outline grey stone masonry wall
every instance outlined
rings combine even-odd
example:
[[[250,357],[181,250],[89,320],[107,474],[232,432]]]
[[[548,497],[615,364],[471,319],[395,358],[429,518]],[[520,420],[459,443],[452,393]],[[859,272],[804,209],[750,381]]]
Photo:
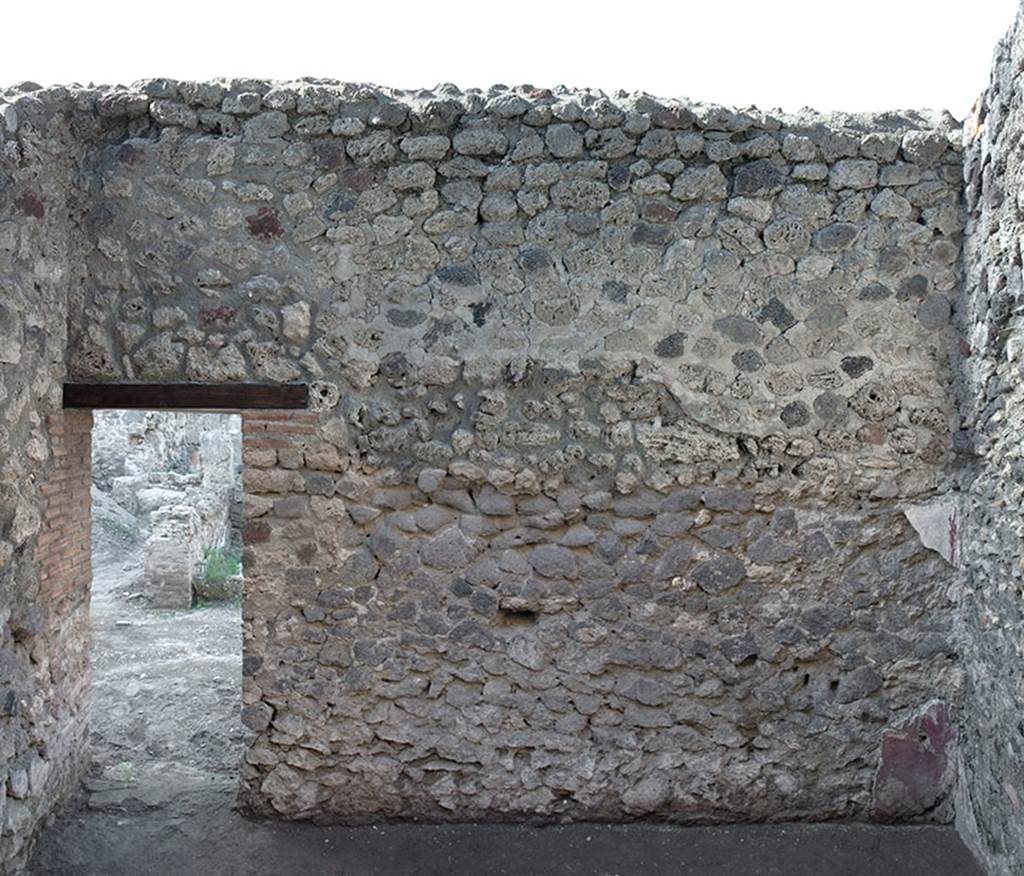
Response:
[[[964,512],[963,561],[958,578],[958,636],[967,683],[962,725],[958,825],[993,874],[1024,874],[1024,721],[1021,708],[1024,701],[1024,515],[1024,451],[1024,283],[1022,279],[1021,235],[1024,230],[1024,206],[1019,149],[1024,127],[1019,72],[1024,61],[1024,24],[1019,20],[996,50],[991,84],[966,126],[965,180],[968,221],[965,248],[966,283],[960,309],[962,348],[957,384],[963,431],[958,437],[969,461],[959,476]]]
[[[137,95],[96,94],[104,138],[90,152],[87,217],[89,284],[73,328],[72,370],[79,379],[307,380],[315,384],[323,408],[354,407],[399,382],[439,388],[464,380],[500,390],[543,378],[544,368],[584,375],[592,382],[636,382],[679,408],[662,426],[684,417],[694,422],[687,461],[729,462],[760,453],[799,459],[858,459],[859,466],[838,476],[866,492],[919,493],[948,452],[947,350],[950,297],[958,282],[960,158],[945,120],[915,116],[782,118],[650,100],[536,92],[404,94],[353,86],[243,82],[221,84],[148,82]],[[583,423],[562,468],[581,462],[613,474],[630,452],[629,419],[612,398],[593,427],[614,433],[612,452],[599,457]],[[392,453],[405,429],[382,421],[374,455]],[[461,453],[433,432],[421,439],[439,458]],[[535,423],[518,443],[542,448],[552,436]],[[640,430],[638,444],[674,440]],[[430,411],[428,420],[453,421],[452,412]],[[762,440],[742,450],[733,435]],[[368,430],[380,415],[367,410]],[[543,421],[529,406],[522,416]]]
[[[124,89],[51,89],[6,99],[39,107],[81,138],[68,214],[79,273],[70,284],[68,371],[78,381],[309,382],[312,412],[246,418],[246,721],[253,735],[243,772],[243,801],[250,810],[287,817],[659,817],[682,820],[850,817],[948,819],[960,677],[950,630],[952,566],[922,543],[903,511],[934,496],[952,459],[951,304],[961,282],[960,130],[948,115],[784,116],[633,95],[525,88],[407,92],[323,81],[149,82]],[[25,140],[20,116],[6,140]]]
[[[838,508],[755,489],[689,486],[605,490],[585,477],[565,481],[467,463],[420,470],[414,484],[394,469],[368,473],[323,444],[311,422],[299,430],[251,420],[246,431],[247,493],[245,724],[256,734],[243,769],[243,803],[260,814],[311,817],[324,813],[345,817],[507,818],[535,814],[617,818],[650,814],[679,820],[949,816],[943,800],[950,717],[942,707],[921,718],[915,714],[931,697],[956,695],[947,636],[949,604],[935,584],[948,578],[943,560],[922,548],[901,513],[890,507]],[[924,734],[941,759],[932,785],[912,785],[900,755],[912,728],[912,748]],[[913,715],[910,725],[882,733],[900,715]]]
[[[85,734],[84,696],[87,638],[86,612],[81,599],[57,592],[52,585],[67,572],[55,568],[48,584],[40,580],[47,564],[62,566],[41,541],[53,537],[47,518],[54,497],[44,495],[43,486],[61,474],[63,435],[50,434],[52,422],[64,429],[60,415],[61,385],[65,372],[67,289],[81,284],[82,259],[76,256],[71,219],[71,179],[76,158],[83,148],[68,117],[59,114],[27,92],[11,106],[10,92],[0,92],[0,285],[0,874],[17,868],[26,860],[34,834],[77,783],[83,763]],[[88,511],[88,484],[78,506]]]

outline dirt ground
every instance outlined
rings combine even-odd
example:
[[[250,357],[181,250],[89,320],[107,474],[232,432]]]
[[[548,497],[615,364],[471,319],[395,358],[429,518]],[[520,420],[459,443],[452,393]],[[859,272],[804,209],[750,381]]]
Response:
[[[239,605],[217,604],[184,611],[149,610],[142,601],[142,558],[139,549],[119,557],[106,550],[94,557],[94,577],[91,607],[94,641],[92,656],[93,684],[93,783],[139,786],[131,774],[149,768],[167,777],[187,776],[189,780],[234,781],[242,751],[243,729],[240,719],[241,695],[241,611]]]
[[[423,876],[529,876],[547,874],[759,876],[982,876],[951,828],[923,827],[889,828],[861,825],[758,825],[691,828],[649,824],[532,826],[388,824],[348,827],[250,821],[240,816],[233,807],[244,732],[239,719],[241,667],[240,609],[224,604],[177,612],[147,610],[141,599],[141,554],[99,542],[94,559],[93,613],[93,766],[80,794],[41,838],[28,872],[34,876]]]
[[[94,542],[91,614],[93,631],[91,736],[92,764],[79,797],[73,802],[57,830],[58,835],[67,820],[102,814],[122,815],[161,812],[169,821],[194,814],[197,796],[230,808],[237,785],[238,765],[242,753],[243,729],[240,719],[241,683],[241,613],[238,604],[205,605],[186,611],[148,610],[142,598],[142,540],[126,545],[97,532]],[[57,864],[36,862],[37,873],[104,871],[50,869]]]

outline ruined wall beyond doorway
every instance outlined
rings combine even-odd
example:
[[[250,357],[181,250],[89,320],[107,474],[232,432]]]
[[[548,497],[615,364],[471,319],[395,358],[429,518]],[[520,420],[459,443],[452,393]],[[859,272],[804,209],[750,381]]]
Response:
[[[950,357],[962,230],[960,133],[951,118],[915,113],[783,116],[647,97],[538,89],[408,92],[328,82],[148,82],[127,89],[47,89],[9,98],[23,113],[4,141],[20,147],[72,122],[82,138],[66,211],[77,260],[67,304],[69,380],[310,383],[313,412],[246,416],[246,722],[253,735],[243,774],[243,801],[253,811],[293,818],[657,817],[684,820],[853,817],[947,819],[960,677],[950,629],[952,566],[920,539],[904,511],[933,499],[954,459]],[[33,200],[4,213],[19,230],[38,220]]]
[[[93,435],[93,486],[104,503],[111,503],[112,519],[100,535],[124,526],[121,511],[144,538],[145,570],[143,593],[151,607],[188,609],[196,598],[229,598],[240,593],[240,582],[215,582],[204,577],[204,564],[213,555],[215,563],[229,552],[240,552],[241,511],[241,424],[238,415],[193,411],[130,410],[103,410],[96,414]]]

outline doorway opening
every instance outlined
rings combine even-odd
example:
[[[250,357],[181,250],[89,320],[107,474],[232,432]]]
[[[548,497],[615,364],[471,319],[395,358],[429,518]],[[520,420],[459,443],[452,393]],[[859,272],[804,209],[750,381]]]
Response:
[[[236,786],[244,736],[240,718],[242,649],[242,549],[241,418],[238,414],[130,409],[94,411],[92,434],[91,734],[92,765],[86,786],[89,809],[131,811],[178,806],[195,792],[228,791]]]
[[[246,527],[241,481],[243,447],[251,416],[275,418],[308,408],[308,387],[303,384],[64,384],[63,413],[50,419],[56,458],[50,478],[41,488],[47,499],[40,542],[41,598],[84,628],[80,640],[92,650],[92,670],[82,654],[69,675],[79,728],[88,727],[91,767],[75,807],[109,812],[111,818],[161,809],[159,820],[171,824],[196,809],[220,811],[238,794],[242,748],[243,578],[240,532]],[[91,619],[79,608],[91,604]]]

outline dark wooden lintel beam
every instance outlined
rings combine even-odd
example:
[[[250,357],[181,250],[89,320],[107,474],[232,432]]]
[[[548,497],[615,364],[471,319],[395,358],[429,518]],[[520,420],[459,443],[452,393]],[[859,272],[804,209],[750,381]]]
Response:
[[[68,408],[93,408],[161,410],[222,410],[231,411],[249,409],[306,409],[308,401],[308,390],[306,384],[273,385],[244,383],[217,385],[189,384],[100,384],[70,383],[63,386],[63,407]]]

